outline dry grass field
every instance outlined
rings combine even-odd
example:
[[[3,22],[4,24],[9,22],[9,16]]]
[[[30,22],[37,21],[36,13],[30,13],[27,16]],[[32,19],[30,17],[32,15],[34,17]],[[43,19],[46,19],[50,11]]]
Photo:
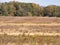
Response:
[[[58,17],[16,17],[6,16],[8,17],[3,16],[1,17],[0,18],[0,45],[60,45],[60,18]]]
[[[3,34],[5,35],[0,35],[0,45],[60,45],[60,36],[40,36],[36,35],[32,36],[28,35],[29,36],[23,35],[18,35],[18,36]]]
[[[60,18],[58,17],[19,17],[7,16],[8,17],[3,16],[1,17],[0,15],[0,20],[1,22],[5,22],[9,23],[7,22],[14,23],[60,23]]]

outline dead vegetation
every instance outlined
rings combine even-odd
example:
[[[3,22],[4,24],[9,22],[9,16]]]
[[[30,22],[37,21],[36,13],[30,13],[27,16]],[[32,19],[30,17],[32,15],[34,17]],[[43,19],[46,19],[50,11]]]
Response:
[[[4,17],[0,17],[0,45],[60,45],[60,18],[54,17],[6,17],[2,16]],[[22,35],[21,36],[21,34],[22,34]],[[28,34],[28,35],[27,36],[27,34]],[[41,36],[41,34],[42,34],[42,35]],[[53,35],[52,36],[52,34],[53,34]]]
[[[22,35],[18,35],[18,36],[3,34],[5,35],[0,35],[0,45],[60,45],[60,36],[40,36],[36,35],[32,36],[28,35],[29,36]]]
[[[58,33],[59,36],[60,32],[60,18],[54,17],[6,17],[2,16],[1,18],[0,16],[0,33],[7,33],[11,34],[9,33],[14,34],[14,33],[18,34],[21,33],[19,34],[24,33],[29,33],[27,34],[32,33],[38,33],[42,32],[43,33],[48,33],[46,34],[51,33],[51,34],[54,33],[52,34]]]
[[[0,16],[0,22],[9,23],[60,23],[60,18],[58,17],[16,17],[10,16],[12,17],[8,16],[7,17],[3,16]]]

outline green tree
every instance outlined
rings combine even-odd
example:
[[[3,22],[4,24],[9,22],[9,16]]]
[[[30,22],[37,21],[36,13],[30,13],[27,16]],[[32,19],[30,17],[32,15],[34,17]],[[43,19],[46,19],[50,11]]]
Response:
[[[59,12],[60,9],[58,8],[59,6],[52,5],[50,6],[45,7],[44,13],[46,13],[43,15],[47,16],[51,16],[50,17],[54,16],[58,16],[60,11]]]

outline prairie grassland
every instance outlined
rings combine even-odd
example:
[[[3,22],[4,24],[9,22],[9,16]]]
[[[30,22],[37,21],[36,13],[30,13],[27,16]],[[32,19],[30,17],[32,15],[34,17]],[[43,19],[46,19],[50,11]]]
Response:
[[[3,16],[0,16],[0,22],[9,23],[60,23],[60,18],[58,17],[16,17],[10,16],[12,17],[8,16],[7,17]]]
[[[18,24],[14,23],[2,23],[0,26],[0,34],[7,33],[9,35],[16,35],[23,34],[23,33],[27,35],[29,34],[32,35],[37,35],[35,34],[40,35],[54,35],[52,36],[59,35],[60,37],[60,24],[55,23],[57,24],[40,24],[28,23],[30,24],[26,23],[22,23]]]
[[[41,35],[39,34],[44,35],[60,35],[60,18],[54,17],[6,17],[2,16],[1,18],[0,16],[0,34],[2,34],[6,33],[10,35],[15,35],[13,34],[17,35],[25,33],[28,35],[28,34],[33,35],[37,35],[35,34]]]
[[[0,45],[60,45],[60,36],[40,36],[36,35],[32,36],[28,35],[29,36],[23,35],[18,35],[18,36],[3,34],[5,35],[0,35]]]
[[[60,45],[60,18],[54,17],[6,17],[2,16],[4,17],[0,17],[0,45]]]

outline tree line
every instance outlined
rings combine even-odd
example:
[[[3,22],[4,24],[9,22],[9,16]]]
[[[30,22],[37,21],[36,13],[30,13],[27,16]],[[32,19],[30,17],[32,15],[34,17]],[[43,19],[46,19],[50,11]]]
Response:
[[[0,3],[0,16],[40,16],[45,17],[43,16],[56,17],[60,17],[60,6],[52,5],[48,5],[50,6],[43,7],[37,4],[33,3],[27,3],[15,2],[6,2],[4,3]]]

